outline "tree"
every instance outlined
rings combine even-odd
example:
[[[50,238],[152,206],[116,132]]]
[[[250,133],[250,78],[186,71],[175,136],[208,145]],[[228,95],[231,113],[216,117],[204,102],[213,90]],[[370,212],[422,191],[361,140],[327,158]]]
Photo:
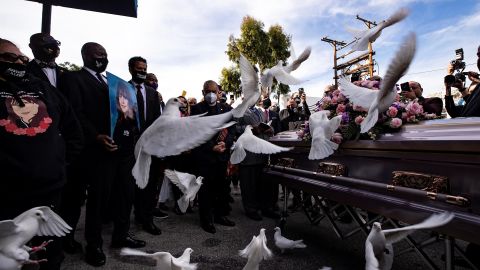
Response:
[[[239,96],[240,94],[240,72],[239,70],[236,66],[232,66],[228,68],[223,68],[221,72],[221,77],[219,81],[223,91],[234,94],[235,96]]]
[[[277,64],[279,60],[286,61],[290,55],[289,49],[291,44],[291,37],[283,32],[283,28],[278,24],[271,26],[267,32],[264,31],[264,23],[249,16],[245,16],[242,21],[240,38],[235,38],[232,34],[229,38],[226,53],[231,61],[238,64],[241,52],[253,65],[258,65],[260,72]],[[290,91],[289,86],[283,85],[279,87],[275,80],[272,91],[274,89],[279,92],[276,94],[285,94]],[[239,85],[234,87],[235,89],[239,89]]]
[[[71,63],[67,61],[67,62],[57,64],[61,67],[66,69],[70,71],[76,71],[81,70],[81,67],[73,63]]]

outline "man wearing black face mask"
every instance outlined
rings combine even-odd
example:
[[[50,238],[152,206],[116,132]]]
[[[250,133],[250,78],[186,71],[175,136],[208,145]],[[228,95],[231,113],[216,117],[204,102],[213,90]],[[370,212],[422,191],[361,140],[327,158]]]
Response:
[[[0,189],[0,220],[12,219],[28,209],[44,205],[51,207],[53,211],[59,212],[59,206],[62,190],[66,182],[65,169],[66,165],[74,160],[81,150],[83,138],[81,129],[72,109],[63,96],[58,93],[51,85],[25,72],[28,60],[12,42],[0,38],[0,167],[1,174]],[[63,257],[60,240],[56,236],[47,248],[47,262],[40,264],[41,269],[48,269],[59,270]],[[36,245],[45,239],[35,239],[31,242]]]
[[[60,50],[60,41],[56,40],[51,36],[47,34],[43,33],[38,33],[31,36],[29,45],[35,58],[27,64],[27,71],[36,77],[42,80],[51,84],[52,86],[57,87],[57,82],[59,77],[62,73],[68,71],[65,69],[60,67],[56,64],[55,59],[59,56]]]
[[[226,226],[235,226],[235,223],[227,218],[230,211],[229,200],[230,192],[229,183],[226,178],[227,166],[230,154],[229,150],[233,143],[235,129],[232,125],[230,128],[221,130],[218,134],[208,141],[200,146],[192,150],[192,157],[195,162],[195,175],[199,175],[204,177],[203,183],[198,193],[199,199],[199,210],[201,226],[206,232],[215,233],[216,229],[212,222]],[[204,83],[202,92],[204,96],[204,100],[191,107],[191,115],[196,115],[204,113],[208,116],[221,114],[230,111],[226,104],[217,102],[217,98],[219,90],[218,85],[215,81],[209,80]]]
[[[108,63],[107,53],[104,47],[97,43],[89,42],[82,46],[81,52],[84,63],[83,68],[79,71],[65,73],[59,80],[58,89],[63,92],[72,105],[79,119],[85,135],[86,146],[78,161],[70,166],[68,173],[68,182],[64,194],[64,200],[62,204],[62,216],[74,229],[80,216],[80,208],[85,198],[86,189],[88,188],[86,209],[85,236],[87,242],[85,257],[86,262],[94,266],[100,266],[105,264],[106,258],[102,248],[103,240],[101,236],[103,217],[107,209],[113,180],[112,175],[117,167],[118,155],[118,146],[110,136],[110,108],[109,93],[106,78],[102,73],[106,70]],[[144,247],[146,242],[137,240],[128,235],[123,234],[129,225],[114,219],[114,232],[112,236],[112,246]],[[81,245],[73,239],[73,232],[64,242],[64,251],[73,252],[80,250]]]
[[[147,74],[147,60],[139,56],[131,57],[128,63],[129,71],[132,77],[130,82],[135,88],[137,95],[137,102],[141,129],[141,133],[148,128],[160,115],[160,105],[157,91],[146,84]],[[135,202],[135,217],[137,222],[141,223],[144,230],[153,235],[157,235],[161,234],[161,230],[157,227],[153,221],[153,215],[156,204],[156,198],[158,197],[160,188],[159,183],[160,174],[159,167],[160,160],[156,158],[152,158],[148,185],[143,190],[136,187]],[[163,217],[168,217],[167,213],[159,212],[157,209],[157,214]]]

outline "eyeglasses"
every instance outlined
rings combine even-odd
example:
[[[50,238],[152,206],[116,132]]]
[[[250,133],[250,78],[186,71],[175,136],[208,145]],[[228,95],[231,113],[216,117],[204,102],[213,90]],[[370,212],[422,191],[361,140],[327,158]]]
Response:
[[[14,54],[15,53],[11,53],[5,52],[7,53],[1,53],[0,55],[0,59],[2,59],[9,62],[15,62],[18,60],[22,61],[25,64],[29,62],[29,58],[27,56]]]

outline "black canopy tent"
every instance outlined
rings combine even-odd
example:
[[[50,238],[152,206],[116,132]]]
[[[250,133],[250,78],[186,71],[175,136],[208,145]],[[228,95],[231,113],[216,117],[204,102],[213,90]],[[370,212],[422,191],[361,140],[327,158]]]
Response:
[[[50,34],[51,16],[51,12],[52,6],[60,6],[65,7],[85,10],[98,12],[132,17],[137,17],[137,0],[26,0],[29,1],[38,2],[43,4],[42,21],[42,27],[41,32]]]

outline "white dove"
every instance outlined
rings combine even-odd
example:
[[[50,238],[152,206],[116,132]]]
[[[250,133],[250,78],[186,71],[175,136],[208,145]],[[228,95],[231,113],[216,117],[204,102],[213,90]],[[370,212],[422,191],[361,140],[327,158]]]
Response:
[[[256,103],[260,95],[258,84],[258,76],[253,68],[242,54],[240,57],[240,66],[243,92],[245,97],[240,105],[229,112],[217,115],[207,116],[198,115],[187,117],[180,117],[179,109],[180,103],[177,98],[171,98],[166,105],[162,115],[148,128],[143,133],[139,139],[135,147],[135,152],[136,162],[132,170],[132,174],[136,180],[136,184],[142,189],[147,185],[152,155],[159,157],[173,156],[197,147],[212,138],[218,131],[235,123],[231,121],[232,117],[238,118],[242,116],[247,109]]]
[[[365,30],[359,30],[355,29],[347,28],[347,31],[351,32],[357,40],[352,46],[351,51],[363,51],[368,50],[368,43],[373,42],[380,36],[383,29],[403,20],[404,18],[408,16],[409,12],[407,8],[402,8],[396,12],[390,17],[386,20],[383,21],[376,26],[372,28]]]
[[[365,248],[366,270],[388,270],[392,268],[394,254],[392,244],[398,242],[417,230],[433,228],[445,225],[454,218],[454,214],[449,212],[445,212],[440,214],[434,214],[422,222],[414,225],[394,229],[382,230],[380,223],[376,222],[374,223],[365,243]]]
[[[246,156],[246,150],[253,153],[262,154],[273,154],[285,151],[291,150],[291,148],[287,148],[278,146],[260,138],[256,136],[252,133],[252,126],[248,125],[245,129],[244,133],[239,137],[235,144],[234,150],[231,155],[230,162],[233,164],[237,164],[243,161]]]
[[[310,135],[311,133],[312,139],[309,157],[307,157],[311,160],[322,159],[327,157],[334,153],[334,150],[338,149],[338,145],[330,140],[334,133],[340,125],[342,117],[341,115],[337,115],[330,120],[328,119],[329,111],[324,110],[315,113],[310,116],[309,121]]]
[[[282,253],[286,250],[290,249],[299,248],[304,248],[308,247],[303,243],[303,240],[291,240],[286,238],[281,235],[281,230],[279,227],[275,227],[275,231],[274,235],[275,245],[280,249]]]
[[[406,38],[388,67],[388,69],[381,83],[380,90],[373,90],[357,86],[348,81],[345,77],[340,78],[339,81],[343,94],[348,97],[353,104],[368,109],[368,114],[361,124],[361,133],[368,132],[376,123],[378,119],[378,114],[387,110],[394,101],[396,96],[396,84],[401,77],[405,74],[415,54],[416,46],[416,37],[414,33],[410,33]]]
[[[189,205],[190,201],[193,201],[202,184],[203,176],[196,177],[191,174],[166,169],[164,172],[166,177],[182,191],[183,195],[177,201],[178,206],[182,213],[185,213]]]
[[[253,236],[252,241],[244,249],[239,251],[239,255],[244,258],[248,258],[247,264],[244,266],[243,270],[259,270],[259,265],[262,260],[266,260],[272,257],[272,252],[267,246],[267,241],[264,228],[262,228],[258,236]]]
[[[4,270],[9,269],[20,269],[23,264],[35,262],[29,260],[29,251],[32,249],[24,245],[35,236],[55,236],[59,237],[64,236],[70,232],[71,228],[65,221],[47,206],[39,206],[26,211],[12,220],[6,220],[0,221],[0,269]]]
[[[161,270],[197,270],[197,264],[190,264],[190,254],[194,251],[190,248],[186,248],[184,252],[181,257],[177,258],[173,257],[169,252],[164,252],[148,253],[139,250],[127,248],[123,248],[120,253],[120,255],[127,256],[140,256],[152,258],[156,261],[156,269]]]
[[[281,83],[287,85],[294,85],[302,83],[302,81],[290,75],[290,73],[298,68],[303,62],[309,58],[311,51],[311,47],[307,47],[298,58],[294,59],[290,65],[283,66],[283,61],[281,60],[278,61],[277,65],[276,65],[269,69],[265,69],[261,77],[261,81],[262,87],[269,88],[272,86],[274,77]]]

